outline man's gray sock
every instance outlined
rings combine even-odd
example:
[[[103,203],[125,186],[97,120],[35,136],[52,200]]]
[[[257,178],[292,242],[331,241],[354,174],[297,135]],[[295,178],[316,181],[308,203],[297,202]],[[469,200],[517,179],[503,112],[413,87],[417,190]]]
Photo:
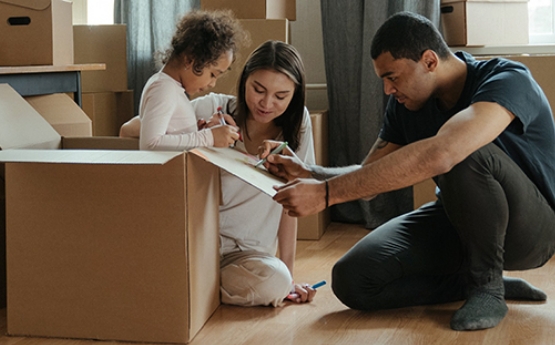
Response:
[[[544,301],[547,299],[547,295],[541,290],[535,287],[524,280],[519,278],[507,277],[503,277],[503,281],[505,293],[505,299],[521,300],[534,301]]]
[[[476,292],[470,295],[464,305],[453,314],[450,325],[453,330],[461,331],[466,330],[477,330],[495,327],[506,315],[508,311],[508,308],[503,298],[498,297],[486,292],[480,291],[482,292]]]

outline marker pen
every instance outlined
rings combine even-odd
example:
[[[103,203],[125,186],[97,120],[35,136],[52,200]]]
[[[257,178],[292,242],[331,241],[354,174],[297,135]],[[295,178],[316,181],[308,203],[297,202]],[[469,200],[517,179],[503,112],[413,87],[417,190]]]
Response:
[[[226,124],[222,110],[222,107],[221,106],[217,108],[217,112],[219,115],[220,122],[222,125],[226,125]]]
[[[261,165],[267,161],[267,157],[272,154],[277,154],[281,152],[287,145],[288,143],[286,142],[284,142],[281,144],[272,151],[271,150],[270,154],[263,159],[259,160],[255,165],[255,167],[257,167]]]

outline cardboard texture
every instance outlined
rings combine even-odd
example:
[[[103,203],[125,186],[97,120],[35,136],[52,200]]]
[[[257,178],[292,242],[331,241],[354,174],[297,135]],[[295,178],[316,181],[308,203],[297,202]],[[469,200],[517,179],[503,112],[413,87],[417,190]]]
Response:
[[[133,91],[129,90],[124,92],[102,92],[86,93],[82,94],[82,106],[83,110],[89,117],[92,121],[92,135],[97,136],[118,136],[121,125],[133,117]]]
[[[194,155],[182,152],[162,152],[138,151],[138,140],[112,137],[61,137],[38,112],[8,85],[0,83],[0,171],[6,171],[0,174],[0,231],[0,256],[0,300],[5,308],[5,292],[8,288],[7,332],[11,335],[112,340],[161,343],[187,343],[195,336],[219,304],[219,260],[218,245],[219,169]],[[7,282],[2,270],[8,257]],[[1,242],[5,238],[8,243],[6,255]],[[64,150],[58,150],[63,139]]]
[[[219,197],[219,169],[192,154],[142,151],[64,150],[10,150],[0,152],[0,161],[6,162],[7,268],[8,295],[7,330],[9,335],[74,338],[167,343],[187,343],[192,339],[219,305],[218,205]]]
[[[323,166],[328,166],[328,111],[315,111],[310,113],[314,140],[316,164]],[[324,233],[331,221],[330,210],[327,209],[317,214],[298,218],[298,224],[297,239],[306,240],[318,240]]]
[[[441,5],[441,19],[444,38],[449,46],[496,46],[529,44],[528,13],[528,4],[526,0],[442,0]]]
[[[97,71],[83,71],[81,75],[82,81],[82,92],[86,93],[91,92],[128,92],[126,25],[120,24],[114,25],[73,25],[74,62],[79,64],[90,63],[103,63],[107,66],[105,70]]]
[[[259,167],[254,167],[258,160],[256,157],[244,152],[231,148],[203,147],[199,147],[188,151],[234,175],[268,195],[272,197],[277,193],[273,187],[285,184],[284,181],[267,172],[263,166]]]
[[[250,33],[251,44],[243,48],[238,52],[236,61],[231,65],[231,69],[219,78],[215,87],[205,92],[194,95],[197,97],[207,94],[211,92],[237,95],[236,86],[239,77],[244,65],[252,51],[260,45],[268,40],[277,40],[285,42],[289,42],[289,25],[288,20],[268,20],[246,19],[240,20],[242,27]]]
[[[296,0],[201,0],[201,8],[207,10],[228,9],[232,10],[237,18],[242,19],[287,19],[291,21],[296,21]]]
[[[63,0],[0,0],[0,66],[52,65],[69,65],[73,63],[72,2]]]
[[[7,84],[0,84],[0,150],[28,148],[51,149],[56,149],[60,147],[61,140],[60,136],[39,113],[12,88]]]
[[[24,99],[62,136],[92,136],[92,121],[74,101],[65,94],[49,94],[51,95],[29,96]]]

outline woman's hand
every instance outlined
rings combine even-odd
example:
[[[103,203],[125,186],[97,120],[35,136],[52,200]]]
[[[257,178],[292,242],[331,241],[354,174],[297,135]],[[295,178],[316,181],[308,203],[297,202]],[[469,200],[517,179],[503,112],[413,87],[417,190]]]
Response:
[[[288,181],[294,180],[298,178],[307,178],[311,177],[311,173],[308,168],[288,146],[283,149],[280,154],[270,154],[272,150],[279,146],[282,142],[270,140],[264,140],[263,145],[258,148],[259,158],[263,159],[267,157],[267,160],[264,164],[265,168],[271,173]]]
[[[308,284],[293,284],[293,291],[286,298],[291,301],[297,303],[304,303],[311,302],[315,296],[317,291]]]

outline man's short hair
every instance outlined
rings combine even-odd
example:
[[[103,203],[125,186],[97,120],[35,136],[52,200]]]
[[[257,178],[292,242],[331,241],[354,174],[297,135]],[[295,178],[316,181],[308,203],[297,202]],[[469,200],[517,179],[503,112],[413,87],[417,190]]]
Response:
[[[433,50],[441,58],[447,58],[450,53],[449,49],[442,36],[432,22],[423,16],[412,12],[404,11],[395,14],[386,20],[378,30],[373,39],[371,47],[371,56],[374,60],[383,53],[388,52],[392,55],[394,59],[407,58],[415,61],[419,61],[423,53],[427,50]]]

